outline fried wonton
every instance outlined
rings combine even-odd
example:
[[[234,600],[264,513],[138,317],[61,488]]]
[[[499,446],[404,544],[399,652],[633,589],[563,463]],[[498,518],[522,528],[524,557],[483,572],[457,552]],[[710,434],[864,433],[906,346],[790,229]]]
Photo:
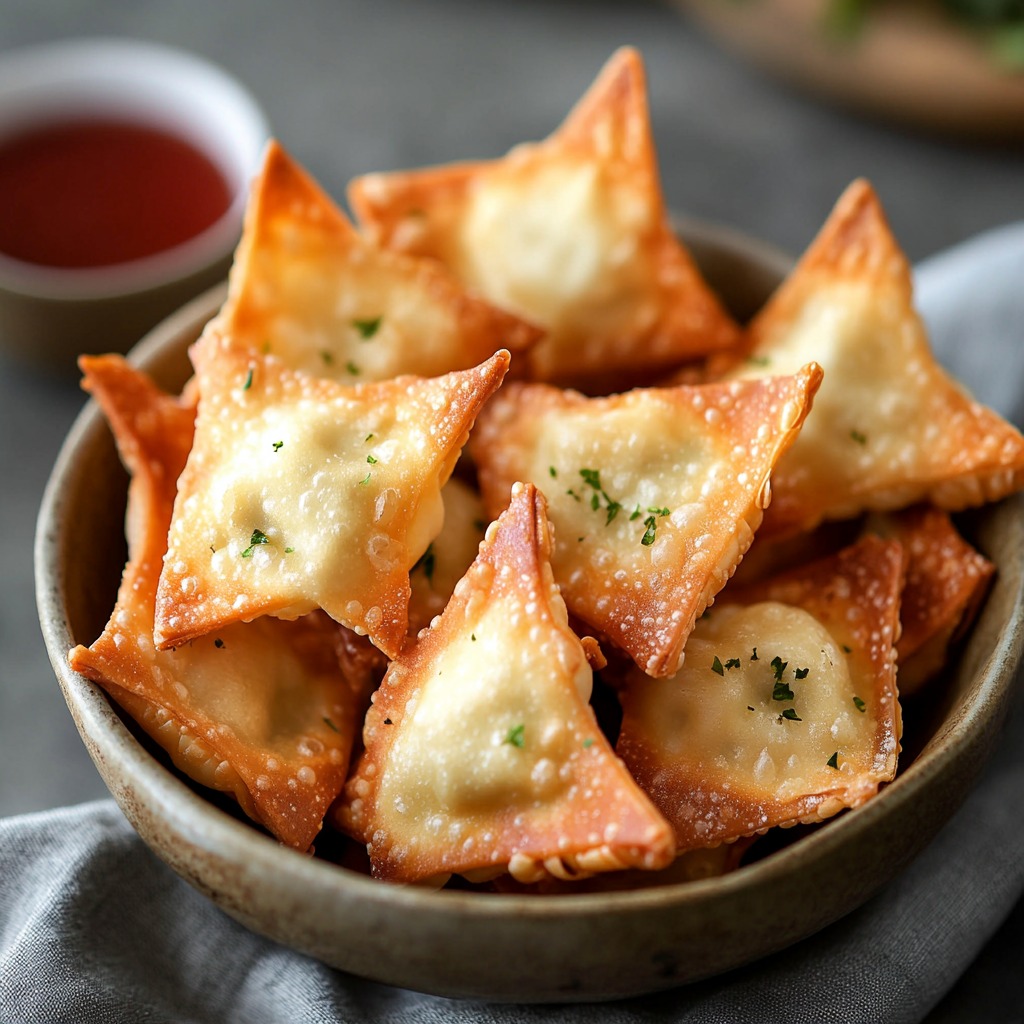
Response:
[[[466,285],[493,303],[545,328],[547,334],[528,356],[535,379],[582,385],[592,376],[663,369],[736,343],[740,334],[674,234],[664,208],[648,112],[644,69],[640,54],[629,48],[618,51],[560,128],[543,143],[519,145],[501,160],[365,176],[350,184],[349,200],[366,232],[391,249],[438,259]]]
[[[242,352],[209,332],[192,350],[200,391],[195,441],[179,486],[157,598],[155,638],[161,649],[265,613],[289,619],[319,607],[393,657],[406,637],[410,589],[408,572],[442,527],[441,493],[481,406],[500,385],[510,358],[503,349],[477,368],[428,379],[410,377],[349,387],[285,369],[276,357]]]
[[[434,262],[379,249],[357,233],[341,210],[276,142],[271,142],[251,196],[243,235],[231,272],[228,300],[213,324],[216,331],[244,350],[274,354],[289,368],[349,383],[384,380],[403,374],[433,376],[478,365],[500,348],[522,351],[541,335],[536,328],[469,295],[446,270]]]
[[[228,627],[174,651],[156,652],[152,640],[156,589],[178,475],[183,468],[192,438],[194,411],[162,392],[144,375],[117,356],[82,359],[86,385],[106,412],[123,459],[131,474],[128,510],[130,554],[111,619],[102,635],[88,648],[77,646],[68,656],[72,668],[99,683],[170,756],[175,765],[196,782],[233,795],[246,813],[286,844],[306,851],[319,831],[325,811],[341,791],[362,706],[361,694],[342,677],[335,651],[338,626],[320,612],[292,623],[269,619]]]
[[[566,611],[549,567],[550,535],[543,497],[529,484],[515,488],[510,507],[489,529],[478,556],[442,616],[391,664],[363,727],[366,750],[346,788],[340,823],[351,836],[367,844],[374,875],[393,882],[438,882],[452,872],[478,877],[508,871],[520,881],[532,882],[549,875],[565,878],[630,867],[661,868],[675,856],[669,827],[638,788],[606,742],[588,703],[593,680],[586,647],[568,627]]]
[[[763,526],[766,533],[782,533],[811,528],[823,519],[847,518],[865,510],[888,510],[927,500],[952,511],[998,499],[1024,486],[1024,437],[992,411],[974,401],[934,360],[922,321],[913,306],[911,270],[891,232],[875,192],[866,181],[853,182],[794,271],[750,325],[746,353],[727,373],[732,378],[791,372],[812,359],[823,365],[827,377],[815,402],[815,410],[793,448],[780,463],[773,479],[774,501]]]
[[[493,517],[505,506],[513,482],[527,480],[544,489],[555,529],[554,573],[571,613],[627,652],[641,669],[654,677],[674,674],[682,662],[684,644],[693,624],[729,578],[752,540],[770,496],[769,477],[776,462],[800,429],[821,379],[821,368],[811,364],[792,377],[668,389],[640,389],[606,398],[588,398],[541,384],[509,385],[482,416],[469,446],[478,467],[485,504]]]
[[[444,526],[410,573],[411,595],[409,610],[409,628],[412,633],[430,624],[431,620],[443,611],[456,586],[476,557],[479,544],[483,539],[487,523],[481,498],[472,487],[453,475],[441,491],[444,508]]]
[[[899,543],[869,536],[839,554],[737,593],[731,588],[688,638],[686,664],[673,679],[652,680],[635,671],[622,694],[623,718],[617,749],[637,780],[672,824],[681,850],[713,845],[778,826],[817,822],[866,801],[895,774],[902,725],[895,681],[895,649],[904,558]]]
[[[945,665],[948,647],[971,623],[984,598],[995,569],[994,565],[962,538],[947,512],[924,504],[897,513],[875,515],[869,518],[867,529],[882,536],[894,538],[902,544],[907,557],[906,580],[901,601],[901,634],[897,644],[900,693],[905,695],[913,694]]]

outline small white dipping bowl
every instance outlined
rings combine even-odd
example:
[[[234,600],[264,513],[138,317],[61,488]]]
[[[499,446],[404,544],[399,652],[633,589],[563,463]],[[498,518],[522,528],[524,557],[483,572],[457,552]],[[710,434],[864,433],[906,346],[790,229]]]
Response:
[[[0,252],[0,346],[17,359],[70,373],[78,352],[124,351],[167,314],[225,276],[240,232],[249,183],[258,166],[270,128],[254,96],[223,70],[194,55],[151,43],[112,39],[60,41],[0,55],[0,143],[45,126],[76,120],[116,120],[164,131],[195,147],[211,159],[225,179],[231,197],[229,206],[216,222],[184,242],[147,257],[105,266],[68,269],[25,262]]]

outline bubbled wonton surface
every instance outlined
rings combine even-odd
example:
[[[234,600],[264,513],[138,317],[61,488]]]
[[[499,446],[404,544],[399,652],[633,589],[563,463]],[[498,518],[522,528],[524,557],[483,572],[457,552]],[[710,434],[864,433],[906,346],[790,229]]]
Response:
[[[225,302],[190,350],[195,376],[176,399],[118,357],[84,358],[85,384],[105,411],[130,477],[127,510],[128,562],[107,629],[69,655],[193,782],[225,793],[280,842],[393,882],[537,895],[675,884],[736,870],[760,856],[767,829],[823,821],[869,800],[897,774],[903,712],[943,698],[946,669],[997,571],[951,513],[1011,494],[1024,481],[1024,440],[1015,428],[970,398],[935,360],[913,301],[911,273],[870,184],[854,182],[795,269],[744,329],[732,322],[669,227],[659,185],[641,56],[620,50],[559,129],[499,160],[361,177],[349,189],[359,228],[275,141],[255,182]]]

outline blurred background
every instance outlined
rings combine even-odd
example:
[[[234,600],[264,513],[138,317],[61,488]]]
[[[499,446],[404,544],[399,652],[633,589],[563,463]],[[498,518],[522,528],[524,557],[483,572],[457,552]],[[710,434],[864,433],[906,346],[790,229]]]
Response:
[[[539,139],[555,128],[617,46],[637,45],[647,62],[653,123],[667,203],[676,212],[731,226],[795,254],[808,244],[846,184],[859,175],[873,180],[908,256],[916,261],[989,228],[1024,217],[1024,106],[1019,106],[1024,75],[999,69],[994,93],[968,94],[968,85],[948,90],[957,64],[921,34],[880,39],[863,4],[847,4],[838,36],[822,20],[823,3],[709,0],[684,6],[613,0],[292,0],[286,5],[234,1],[139,4],[134,0],[50,1],[39,4],[6,4],[0,28],[0,53],[56,39],[109,36],[156,41],[198,53],[227,69],[254,93],[280,141],[340,200],[347,180],[361,173],[462,159],[497,157],[519,141]],[[0,357],[0,816],[69,804],[106,795],[65,709],[39,634],[33,597],[32,546],[36,510],[59,444],[84,400],[74,384]],[[966,83],[987,79],[993,37],[965,32],[954,48],[970,67]],[[900,67],[915,69],[913,83],[900,83]],[[870,102],[853,88],[866,81],[872,85]],[[945,85],[928,86],[929,67]],[[901,102],[914,89],[916,106]]]

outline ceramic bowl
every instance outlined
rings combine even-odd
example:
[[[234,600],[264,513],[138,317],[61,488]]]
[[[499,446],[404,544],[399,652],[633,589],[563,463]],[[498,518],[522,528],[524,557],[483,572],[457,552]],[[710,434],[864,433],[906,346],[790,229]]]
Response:
[[[907,714],[907,753],[898,778],[867,805],[842,815],[777,851],[724,877],[633,891],[546,897],[498,895],[392,886],[282,847],[182,780],[138,738],[99,688],[67,668],[66,653],[75,643],[92,643],[110,614],[125,555],[123,528],[126,479],[99,411],[91,402],[71,430],[49,482],[39,519],[36,554],[39,613],[50,657],[85,744],[115,799],[145,841],[177,872],[248,928],[335,966],[368,978],[437,994],[511,1001],[568,1001],[608,999],[660,990],[725,971],[795,943],[855,908],[893,877],[934,835],[960,803],[996,740],[1021,652],[1024,599],[1024,501],[1014,498],[969,516],[965,525],[974,541],[1000,568],[995,585],[971,634],[936,691],[928,716]],[[761,302],[789,265],[784,256],[734,234],[684,223],[683,232],[713,285],[739,313],[748,313]],[[193,302],[151,333],[131,357],[167,387],[176,390],[189,373],[186,349],[224,297],[216,290]],[[803,898],[789,897],[796,885]]]
[[[187,241],[148,257],[107,266],[76,268],[42,266],[0,254],[0,345],[18,361],[73,374],[77,354],[83,351],[126,351],[152,326],[226,276],[240,233],[250,178],[257,168],[270,129],[260,108],[249,92],[226,72],[192,54],[151,43],[115,39],[65,40],[0,55],[0,141],[57,122],[96,118],[126,121],[164,130],[192,144],[211,159],[229,186],[230,204],[219,219]]]

